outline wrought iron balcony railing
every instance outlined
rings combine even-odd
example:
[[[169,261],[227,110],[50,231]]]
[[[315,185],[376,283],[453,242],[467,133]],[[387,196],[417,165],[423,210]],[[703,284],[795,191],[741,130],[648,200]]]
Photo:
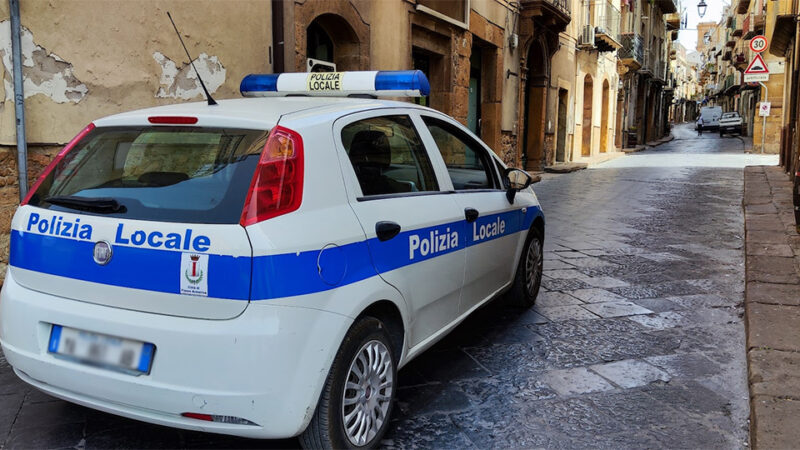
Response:
[[[644,50],[642,37],[636,33],[624,33],[619,36],[621,47],[618,51],[618,56],[623,63],[635,69],[639,69],[644,64]]]
[[[621,47],[619,40],[620,20],[620,10],[609,0],[584,0],[584,24],[594,27],[595,33],[595,45],[599,51],[613,51]]]

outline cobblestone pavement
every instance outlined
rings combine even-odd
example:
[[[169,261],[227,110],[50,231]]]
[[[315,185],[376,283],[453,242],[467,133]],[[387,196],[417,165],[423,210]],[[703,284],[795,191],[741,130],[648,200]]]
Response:
[[[525,312],[494,302],[476,313],[440,343],[403,369],[392,425],[383,445],[400,448],[485,448],[489,447],[604,448],[741,448],[747,445],[748,407],[742,315],[744,280],[742,193],[742,167],[747,164],[772,164],[776,158],[742,154],[742,140],[707,134],[699,138],[687,125],[675,129],[676,140],[656,148],[617,159],[592,169],[564,175],[548,175],[535,187],[547,216],[545,275],[536,308]],[[116,417],[50,398],[21,384],[0,355],[0,447],[17,448],[293,447],[297,441],[256,441],[164,428]]]

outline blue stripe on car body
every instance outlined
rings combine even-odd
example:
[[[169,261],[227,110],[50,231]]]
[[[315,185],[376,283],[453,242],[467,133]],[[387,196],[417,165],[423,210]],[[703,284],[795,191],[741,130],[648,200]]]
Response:
[[[298,252],[251,257],[209,254],[208,297],[237,300],[265,300],[321,292],[357,282],[399,268],[529,229],[536,217],[544,218],[539,206],[532,206],[521,216],[522,209],[479,217],[474,223],[468,223],[463,220],[414,230],[404,231],[392,239],[383,242],[375,238],[339,246],[340,251],[331,252],[327,265],[347,265],[339,282],[334,284],[326,282],[319,272],[320,249]],[[148,248],[116,245],[112,260],[105,266],[97,265],[93,259],[94,242],[12,230],[10,244],[10,265],[18,268],[102,284],[176,294],[180,294],[180,265],[182,252]],[[458,246],[438,246],[439,251],[409,255],[409,242],[412,236],[428,238],[458,232]],[[501,219],[505,225],[504,232],[474,240],[475,230],[482,226],[489,226]],[[247,283],[252,271],[252,281]]]

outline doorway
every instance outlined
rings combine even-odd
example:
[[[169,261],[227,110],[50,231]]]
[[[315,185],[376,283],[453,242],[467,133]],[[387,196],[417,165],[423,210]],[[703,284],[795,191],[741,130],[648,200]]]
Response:
[[[473,45],[470,60],[470,72],[469,85],[468,104],[467,127],[478,136],[481,136],[480,129],[481,105],[481,49]]]
[[[567,162],[566,151],[567,117],[569,92],[565,89],[559,89],[558,100],[558,108],[557,117],[558,125],[557,132],[556,155],[556,162]]]
[[[544,163],[544,149],[545,123],[548,76],[548,60],[542,44],[536,41],[531,44],[526,62],[528,69],[526,84],[525,126],[524,147],[527,157],[526,170],[542,170]]]
[[[608,148],[608,130],[610,125],[609,120],[609,84],[607,80],[604,80],[602,88],[601,122],[600,152],[606,152]]]
[[[592,145],[592,106],[593,100],[593,81],[591,75],[587,74],[584,79],[583,106],[582,135],[581,155],[587,157],[591,155]]]

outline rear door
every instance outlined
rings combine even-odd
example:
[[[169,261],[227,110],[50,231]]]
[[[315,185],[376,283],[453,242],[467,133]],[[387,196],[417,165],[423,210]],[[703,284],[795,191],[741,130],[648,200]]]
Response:
[[[134,310],[179,316],[218,319],[235,317],[245,309],[249,299],[252,250],[245,230],[239,223],[246,194],[266,138],[266,131],[216,128],[157,126],[139,127],[97,128],[84,137],[62,159],[36,189],[28,204],[19,209],[12,224],[10,261],[11,274],[18,283],[31,289],[77,300]]]
[[[455,192],[454,197],[463,213],[462,220],[466,219],[466,268],[465,283],[460,309],[462,313],[468,311],[510,283],[513,274],[514,260],[519,242],[519,233],[524,214],[521,209],[511,204],[501,183],[495,162],[488,149],[453,121],[437,116],[422,113],[421,117],[431,138],[430,145],[440,153]]]
[[[421,140],[412,112],[401,109],[372,111],[345,116],[334,123],[334,139],[339,147],[340,159],[351,205],[364,229],[373,263],[381,277],[400,291],[413,311],[408,343],[413,346],[423,342],[457,317],[464,274],[465,257],[464,253],[465,233],[463,212],[451,194],[450,183],[441,177],[442,167],[436,167]]]

